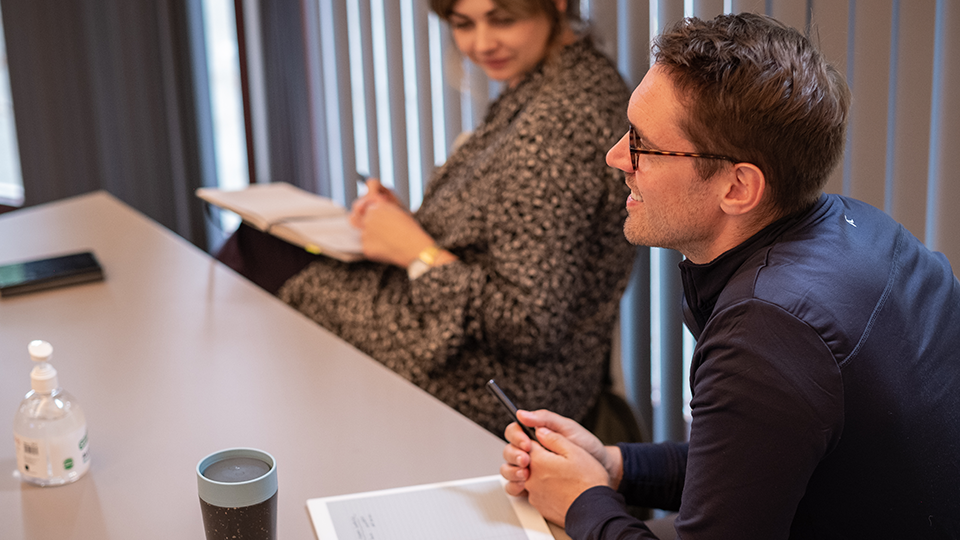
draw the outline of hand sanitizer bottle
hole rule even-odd
[[[31,373],[32,389],[21,403],[14,419],[14,434],[18,471],[22,480],[40,486],[57,486],[77,481],[89,469],[90,461],[86,422],[83,411],[72,396],[59,387],[56,369],[49,363],[53,348],[47,341],[35,340],[28,345],[29,354],[36,364]]]

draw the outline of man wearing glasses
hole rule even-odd
[[[684,539],[960,538],[960,285],[944,255],[932,252],[884,213],[862,202],[820,191],[842,154],[850,93],[844,81],[801,34],[766,17],[746,14],[703,21],[688,18],[661,35],[653,45],[656,62],[633,94],[628,108],[629,132],[608,152],[607,163],[624,171],[630,191],[624,234],[635,244],[677,249],[687,258],[680,266],[684,286],[683,317],[697,341],[691,365],[692,417],[689,442],[604,446],[576,423],[547,411],[521,412],[517,418],[536,429],[539,443],[531,441],[515,423],[507,427],[502,473],[512,494],[528,493],[531,501],[548,519],[564,525],[573,538],[656,538],[646,525],[628,514],[623,503],[677,511],[676,533]]]

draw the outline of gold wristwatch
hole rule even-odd
[[[413,261],[408,265],[407,270],[409,279],[414,280],[421,276],[436,264],[438,257],[441,252],[441,248],[434,244],[423,249]]]

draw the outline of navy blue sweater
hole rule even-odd
[[[960,284],[945,257],[930,250],[880,210],[852,199],[829,194],[804,214],[777,221],[744,243],[704,266],[682,262],[685,322],[697,339],[691,367],[692,421],[689,443],[622,445],[625,475],[618,492],[600,486],[584,492],[566,514],[567,531],[574,539],[653,538],[643,525],[625,512],[621,502],[678,510],[677,531],[683,539],[960,538]]]

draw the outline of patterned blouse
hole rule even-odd
[[[492,377],[521,409],[547,408],[580,421],[596,401],[604,379],[619,300],[629,276],[634,252],[622,233],[628,191],[620,174],[605,165],[605,153],[624,132],[628,89],[613,65],[584,38],[564,48],[553,62],[530,73],[515,87],[506,89],[492,105],[483,123],[432,177],[415,218],[437,243],[460,258],[410,281],[404,268],[370,262],[346,264],[328,258],[314,263],[287,281],[278,293],[280,298],[377,360],[499,436],[512,418],[483,386]]]

